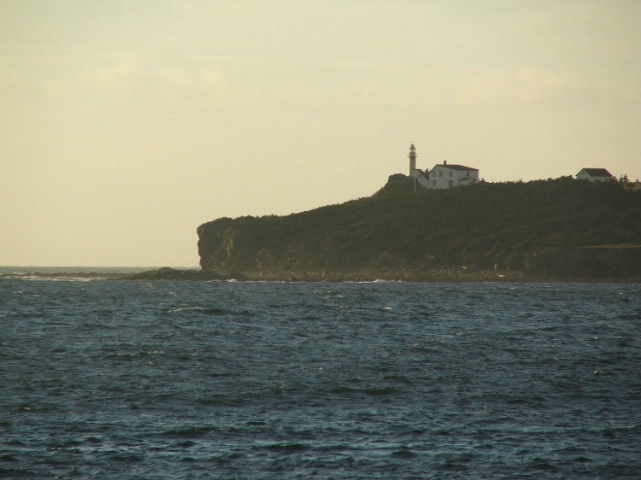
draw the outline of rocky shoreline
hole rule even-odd
[[[402,270],[398,271],[340,272],[328,273],[324,271],[295,272],[257,272],[220,274],[216,272],[194,269],[176,269],[167,267],[145,271],[132,274],[96,272],[38,272],[3,274],[0,278],[10,278],[66,280],[119,280],[170,281],[224,281],[249,282],[253,281],[278,282],[360,282],[393,281],[424,283],[472,283],[495,282],[515,282],[526,283],[530,282],[583,283],[641,283],[641,276],[618,277],[604,276],[584,276],[578,275],[556,276],[526,274],[520,271],[497,271],[485,270],[472,272],[464,268],[453,268],[428,271],[416,271]]]
[[[123,280],[139,280],[198,281],[240,281],[317,282],[357,282],[396,281],[428,283],[472,283],[495,282],[559,282],[582,283],[641,283],[641,277],[618,278],[574,276],[552,277],[545,275],[527,275],[519,271],[491,271],[487,270],[472,272],[462,268],[455,268],[424,272],[413,271],[361,272],[335,272],[331,274],[323,272],[276,273],[257,272],[221,274],[215,272],[200,270],[179,270],[166,267],[158,269],[139,273],[119,278]]]

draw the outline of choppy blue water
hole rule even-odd
[[[639,479],[641,472],[640,298],[638,285],[584,284],[238,283],[49,280],[0,278],[0,478],[111,478],[340,479],[521,478],[544,479]]]

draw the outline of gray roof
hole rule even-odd
[[[589,175],[593,177],[612,177],[612,175],[604,168],[584,168],[580,171],[584,171]]]
[[[434,166],[434,170],[437,167],[442,167],[448,169],[462,171],[478,171],[478,169],[461,165],[451,164],[438,164]]]

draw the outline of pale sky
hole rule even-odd
[[[641,7],[636,0],[0,0],[0,266],[198,266],[196,226],[219,217],[283,215],[368,196],[382,187],[392,173],[407,173],[409,145],[416,144],[418,168],[430,168],[444,160],[477,168],[485,181],[529,180],[574,175],[583,167],[606,167],[614,176],[640,177],[640,137]]]

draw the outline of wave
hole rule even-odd
[[[21,273],[11,273],[9,274],[0,274],[0,280],[5,279],[31,281],[81,282],[100,281],[121,277],[113,274],[89,273],[85,274],[71,273],[54,274],[42,273],[25,274]]]
[[[227,314],[228,312],[227,310],[215,307],[189,306],[187,307],[181,307],[169,310],[168,313],[172,314],[175,313],[197,313],[207,315],[214,315],[214,316]]]

